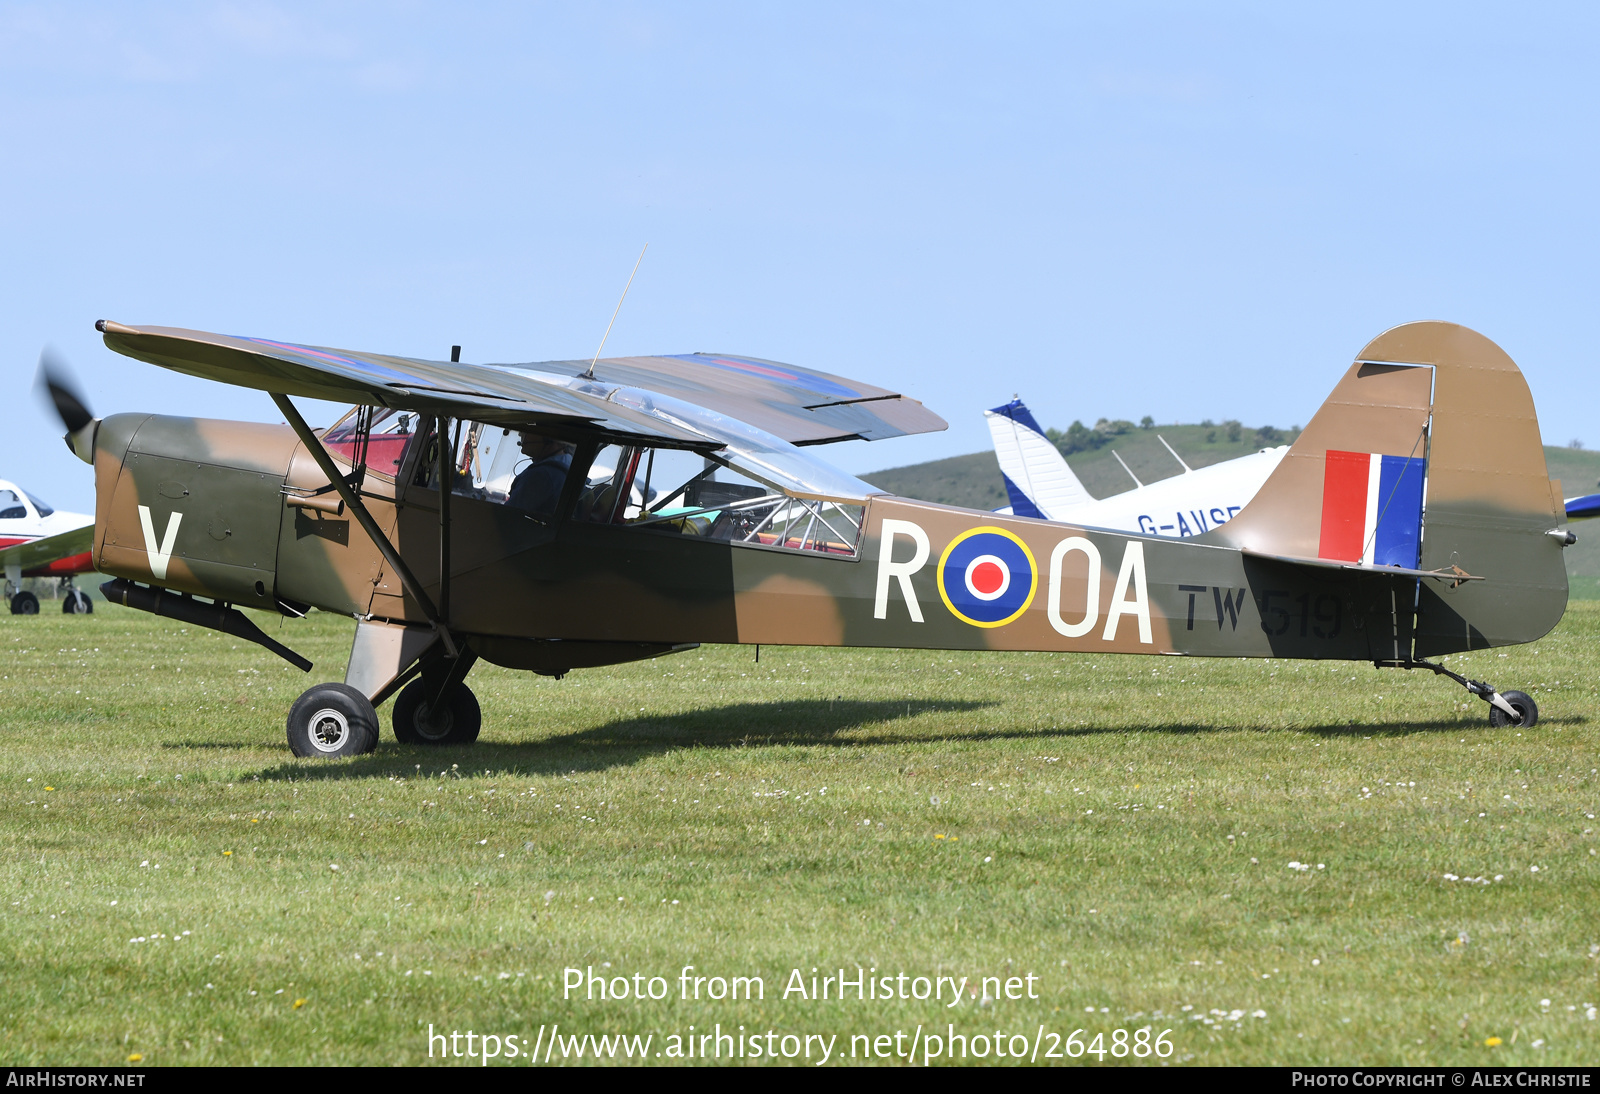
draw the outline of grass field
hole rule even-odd
[[[102,604],[89,618],[0,616],[4,742],[0,924],[0,1062],[7,1064],[426,1063],[428,1028],[536,1038],[548,1023],[568,1034],[652,1033],[651,1060],[687,1029],[839,1035],[832,1058],[849,1057],[852,1035],[923,1031],[1086,1034],[1170,1029],[1171,1063],[1589,1063],[1600,1049],[1599,722],[1595,721],[1600,604],[1578,603],[1554,634],[1531,646],[1452,659],[1458,668],[1537,696],[1543,720],[1530,730],[1488,728],[1483,704],[1436,679],[1348,664],[826,650],[713,648],[553,681],[480,667],[472,678],[486,712],[484,739],[473,749],[425,751],[385,741],[374,755],[338,763],[294,760],[283,743],[282,716],[308,679],[237,641]],[[782,998],[791,971],[861,966],[910,976],[1033,977],[1038,1000],[868,1002]],[[663,977],[672,995],[661,1002],[562,1000],[562,969]],[[318,661],[315,679],[340,678],[351,623],[319,614],[282,625],[280,636]],[[764,976],[764,1001],[678,1000],[680,967],[704,976]]]

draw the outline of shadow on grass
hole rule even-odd
[[[997,702],[911,700],[867,701],[841,700],[792,700],[768,703],[744,703],[672,715],[617,719],[594,728],[527,743],[479,742],[471,746],[438,748],[397,745],[387,734],[375,753],[334,763],[285,764],[259,772],[262,779],[358,778],[412,774],[419,765],[432,772],[458,765],[471,771],[489,770],[511,774],[561,774],[600,770],[625,765],[678,749],[724,749],[799,746],[857,747],[935,739],[963,739],[963,735],[924,738],[839,736],[858,727],[933,713],[959,713],[995,707]],[[992,736],[975,730],[970,739]]]
[[[1295,727],[1295,731],[1309,733],[1327,737],[1380,737],[1393,738],[1432,733],[1451,732],[1474,733],[1491,730],[1486,716],[1473,719],[1438,719],[1390,724],[1371,724],[1349,723],[1334,725]],[[1574,727],[1588,724],[1592,720],[1586,715],[1565,715],[1557,717],[1541,717],[1532,731],[1536,732],[1547,727]]]
[[[964,713],[1002,705],[992,701],[792,701],[739,704],[673,715],[617,719],[594,728],[523,744],[482,741],[470,746],[437,748],[398,745],[386,736],[376,752],[344,761],[289,762],[259,772],[265,780],[348,779],[412,775],[419,767],[431,773],[458,766],[467,773],[489,771],[511,775],[541,775],[589,772],[629,765],[679,749],[729,749],[791,746],[866,747],[1007,740],[1054,741],[1105,734],[1183,736],[1237,732],[1312,734],[1327,738],[1400,738],[1419,735],[1470,734],[1489,729],[1487,722],[1445,719],[1377,724],[1346,723],[1288,727],[1248,726],[1178,722],[1145,725],[1067,726],[907,735],[882,734],[840,736],[856,728],[934,713]],[[1540,727],[1585,725],[1589,717],[1577,715],[1541,720]]]

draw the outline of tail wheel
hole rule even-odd
[[[470,744],[477,740],[481,727],[481,709],[473,692],[464,684],[457,685],[446,695],[437,712],[430,709],[426,699],[428,689],[423,681],[419,679],[406,686],[395,699],[392,716],[395,738],[402,743],[441,746]]]
[[[373,751],[379,740],[379,721],[372,704],[361,691],[341,683],[327,683],[315,686],[303,693],[291,708],[287,721],[287,734],[289,746],[296,756],[330,759],[359,755]]]
[[[12,614],[23,615],[37,615],[39,611],[39,602],[37,598],[32,592],[24,591],[17,593],[11,598],[10,607]]]
[[[1514,723],[1520,728],[1531,727],[1538,722],[1538,709],[1534,700],[1528,694],[1518,691],[1506,691],[1499,693],[1501,697],[1521,715],[1521,723]],[[1491,704],[1489,711],[1490,726],[1499,727],[1510,726],[1514,724],[1509,716],[1499,708]]]
[[[69,590],[63,601],[62,611],[66,614],[91,614],[93,610],[93,601],[79,589],[74,588]]]

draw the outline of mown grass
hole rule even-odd
[[[553,681],[482,667],[471,678],[485,709],[484,737],[475,748],[430,752],[385,741],[374,755],[338,763],[295,760],[283,745],[282,716],[308,679],[237,641],[109,606],[86,618],[0,616],[0,706],[7,760],[0,774],[0,1062],[22,1064],[341,1063],[426,1063],[426,1027],[534,1035],[546,1023],[574,1032],[665,1034],[715,1026],[842,1036],[955,1026],[968,1033],[1172,1028],[1173,1063],[1582,1063],[1600,1048],[1600,958],[1596,675],[1600,604],[1583,603],[1547,638],[1528,647],[1452,659],[1457,668],[1536,695],[1543,721],[1531,730],[1489,729],[1482,703],[1437,679],[1346,664],[822,650],[713,648]],[[1038,1000],[938,1004],[783,1000],[789,971],[861,966],[913,975],[1038,976]],[[684,964],[704,975],[764,975],[765,1001],[567,1002],[560,988],[566,966],[675,979]],[[282,638],[317,660],[316,679],[341,677],[350,622],[320,615],[282,626]]]

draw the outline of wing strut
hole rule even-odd
[[[439,511],[440,535],[439,612],[442,619],[448,621],[450,606],[450,498],[453,487],[453,457],[456,447],[455,443],[447,443],[448,419],[441,415],[434,420],[437,442],[437,472],[440,494]],[[461,425],[458,418],[456,425],[456,442],[459,442]]]
[[[433,602],[365,506],[346,478],[339,472],[330,455],[287,396],[273,392],[271,397],[319,467],[324,473],[393,571],[439,633],[452,659],[458,657],[458,653],[449,631]]]

